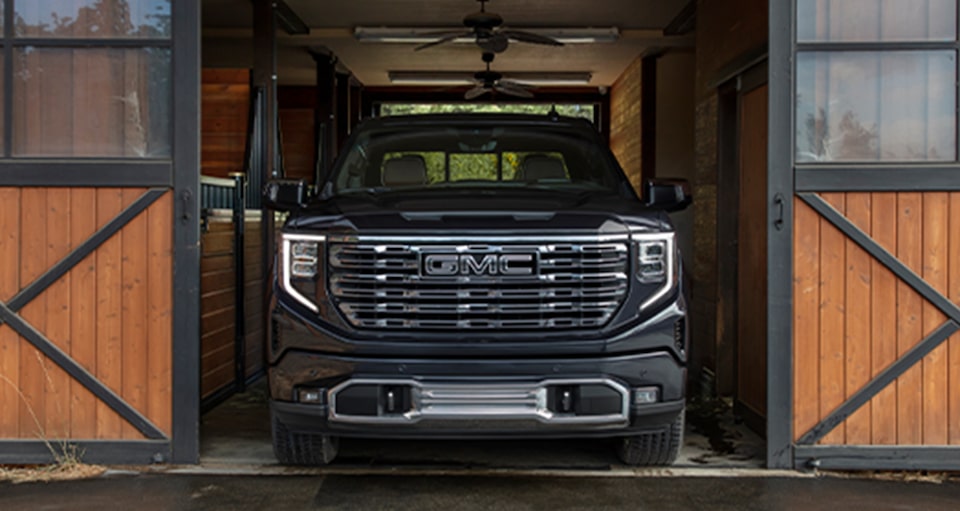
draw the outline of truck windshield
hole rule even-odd
[[[480,187],[541,188],[572,190],[618,191],[622,178],[619,168],[605,146],[560,130],[524,127],[483,128],[469,127],[444,127],[446,128],[377,130],[360,135],[334,170],[330,180],[334,194],[390,192],[396,190],[425,190]]]

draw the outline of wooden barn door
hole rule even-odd
[[[7,1],[3,42],[7,65],[3,93],[4,116],[0,171],[0,463],[45,462],[67,453],[85,461],[117,463],[188,462],[196,460],[198,310],[197,105],[198,101],[199,3],[130,0],[128,9],[112,9],[112,2],[47,4],[38,10],[34,2]]]
[[[775,428],[778,442],[771,446],[773,465],[780,465],[791,450],[793,466],[844,469],[960,470],[960,206],[957,112],[958,53],[957,1],[953,0],[920,0],[899,6],[878,3],[871,8],[840,1],[798,0],[796,12],[771,10],[771,127],[770,206],[782,223],[771,231],[771,361],[779,370],[769,380],[774,393],[769,402],[789,424]],[[784,247],[790,247],[790,261],[774,262]]]

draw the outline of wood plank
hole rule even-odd
[[[737,401],[763,418],[766,414],[767,292],[766,286],[767,250],[767,217],[766,213],[767,191],[767,156],[766,152],[767,122],[767,90],[765,86],[743,95],[741,113],[739,231],[738,282],[738,307],[740,318],[737,324]]]
[[[70,316],[72,339],[71,354],[75,361],[93,374],[97,374],[96,283],[96,254],[91,254],[77,265],[71,272],[71,312]],[[76,188],[71,190],[71,212],[70,221],[72,245],[76,246],[88,239],[98,228],[96,200],[96,190],[91,188]],[[97,398],[77,381],[71,381],[71,394],[72,434],[74,438],[93,439],[97,437]]]
[[[235,317],[234,307],[231,307],[210,313],[201,317],[201,332],[210,332],[219,330],[229,325],[234,325],[234,315]]]
[[[946,445],[948,441],[948,368],[947,361],[949,352],[945,343],[931,352],[921,363],[923,386],[922,410],[923,418],[922,427],[923,443],[927,445]],[[925,193],[923,197],[923,270],[922,278],[941,293],[947,293],[948,275],[948,232],[949,196],[945,193]],[[922,327],[925,337],[943,324],[946,318],[935,306],[925,301],[922,311]]]
[[[172,404],[173,303],[173,192],[168,192],[150,207],[147,212],[148,218],[147,253],[149,273],[147,278],[148,308],[147,312],[148,336],[147,352],[149,361],[147,387],[147,415],[156,426],[169,435],[172,430]]]
[[[849,398],[869,382],[872,376],[871,357],[871,330],[872,262],[873,258],[851,240],[847,239],[846,243],[845,310],[845,369],[846,377],[844,399]],[[846,420],[846,436],[845,443],[860,445],[871,443],[872,418],[872,404],[868,403]],[[869,235],[872,229],[871,216],[872,210],[871,193],[850,193],[846,195],[846,217]]]
[[[204,293],[209,293],[234,289],[235,277],[232,271],[230,272],[219,272],[207,274],[201,276],[201,288]]]
[[[115,235],[98,248],[96,255],[97,265],[96,278],[97,302],[97,359],[98,379],[117,394],[122,393],[122,379],[123,347],[122,336],[122,232]],[[122,189],[97,189],[97,212],[98,222],[102,223],[116,217],[122,210],[123,198]],[[121,439],[123,432],[123,422],[104,402],[97,402],[98,439]]]
[[[47,190],[39,188],[26,188],[22,190],[21,215],[21,230],[20,276],[22,284],[29,284],[39,277],[47,268],[46,256],[47,204]],[[41,353],[25,341],[20,352],[20,390],[22,394],[19,415],[21,437],[46,437],[45,398],[46,384],[44,370],[44,359]],[[21,310],[21,315],[25,321],[42,332],[46,329],[46,296],[42,294]]]
[[[896,276],[878,261],[872,259],[871,266],[872,372],[871,376],[875,377],[896,360],[898,355],[897,340],[897,298],[898,280]],[[897,197],[895,193],[874,193],[872,200],[871,230],[873,239],[892,253],[896,253],[898,230]],[[895,383],[881,391],[872,401],[871,407],[872,423],[872,435],[871,444],[892,445],[897,443],[897,391]]]
[[[203,68],[201,72],[201,79],[202,83],[248,83],[250,79],[250,73],[249,69],[241,68]]]
[[[147,246],[148,226],[146,213],[141,213],[124,228],[122,234],[122,340],[123,344],[122,363],[122,388],[121,397],[130,405],[142,413],[146,414],[148,361],[147,356],[148,335],[147,330],[147,265],[148,253]],[[127,189],[122,192],[124,205],[134,201],[142,195],[142,189]],[[144,436],[130,424],[126,422],[123,427],[123,438],[140,439]]]
[[[250,85],[249,70],[204,70],[201,92],[202,103],[201,108],[203,120],[201,124],[201,167],[204,174],[225,178],[229,172],[243,170],[246,144],[248,116],[250,97]]]
[[[916,366],[907,371],[897,381],[897,407],[898,445],[922,445],[922,367]],[[922,236],[923,230],[922,195],[918,193],[899,193],[897,206],[898,216],[898,240],[897,257],[905,264],[919,274],[922,274]],[[898,282],[897,340],[898,356],[901,356],[923,338],[922,319],[923,299],[903,282]]]
[[[230,366],[222,366],[210,372],[202,374],[201,379],[201,387],[202,397],[206,397],[227,386],[232,384],[234,380],[233,368]]]
[[[949,419],[948,432],[948,444],[953,445],[960,445],[960,335],[954,335],[948,342],[948,415]],[[960,192],[949,193],[949,242],[948,251],[949,257],[948,270],[949,278],[948,283],[949,287],[948,296],[954,303],[960,304]]]
[[[232,254],[233,250],[233,236],[232,232],[227,233],[211,232],[202,236],[202,256],[209,256],[223,254]]]
[[[312,181],[315,173],[314,169],[316,157],[315,124],[314,111],[310,109],[279,109],[279,123],[283,135],[282,139],[283,143],[282,150],[284,158],[284,172],[287,177],[293,179],[303,178]]]
[[[201,359],[201,368],[202,372],[208,372],[224,365],[233,367],[235,352],[232,331],[225,331],[218,334],[217,338],[211,338],[211,349],[205,351]]]
[[[845,277],[846,255],[846,237],[825,219],[821,219],[820,274],[821,291],[820,302],[820,419],[824,418],[838,407],[845,400],[845,312],[846,300]],[[845,425],[841,424],[821,440],[822,444],[833,445],[845,443]],[[845,214],[845,196],[841,193],[823,193],[822,197],[842,214]]]
[[[820,418],[819,403],[820,316],[819,312],[820,296],[820,216],[804,202],[797,198],[794,202],[794,285],[793,358],[793,400],[795,441],[816,425]]]
[[[17,188],[0,188],[0,300],[6,301],[20,290],[20,255],[21,233],[20,227],[21,190]],[[9,326],[3,325],[0,329],[0,411],[0,438],[20,438],[20,420],[21,400],[19,395],[21,339]]]
[[[948,342],[948,415],[949,419],[948,432],[948,444],[953,445],[960,445],[960,335],[954,335]],[[948,250],[949,258],[948,269],[949,279],[948,283],[949,287],[948,297],[955,303],[960,304],[960,192],[949,193],[949,245]]]
[[[203,315],[211,313],[218,310],[230,307],[232,308],[235,300],[235,294],[232,289],[229,289],[206,293],[201,294],[201,314]]]
[[[45,429],[50,438],[69,438],[71,431],[70,381],[73,380],[65,372],[50,361],[45,361],[46,377],[45,414],[46,420]],[[68,254],[71,248],[70,215],[72,208],[70,190],[65,188],[52,188],[47,190],[47,219],[46,232],[47,238],[46,259],[48,267],[58,262]],[[45,335],[62,350],[68,354],[72,351],[71,312],[71,276],[69,273],[52,285],[44,292],[47,302],[46,324]]]
[[[233,259],[232,254],[224,254],[226,255],[203,256],[201,259],[201,265],[200,269],[201,273],[207,273],[221,271],[232,271],[233,265]]]

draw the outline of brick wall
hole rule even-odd
[[[610,143],[611,149],[629,178],[635,189],[640,190],[641,176],[641,161],[642,153],[641,140],[642,58],[639,57],[625,70],[612,87],[610,93]]]

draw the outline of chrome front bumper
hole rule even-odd
[[[327,394],[328,420],[332,423],[359,424],[414,424],[423,420],[435,419],[446,421],[523,421],[534,420],[543,424],[609,426],[627,426],[630,422],[631,392],[629,388],[611,379],[596,378],[592,379],[551,379],[534,382],[469,382],[457,383],[421,381],[410,379],[350,379],[330,389]],[[348,390],[356,393],[363,389],[370,389],[368,393],[376,392],[376,410],[370,409],[363,414],[349,412],[340,404],[347,399]],[[577,403],[588,400],[585,394],[600,396],[608,406],[600,413],[582,413],[583,409]]]

